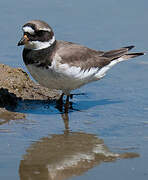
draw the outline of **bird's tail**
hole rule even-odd
[[[108,62],[110,63],[101,68],[99,72],[96,76],[99,80],[100,79],[105,76],[106,72],[112,67],[116,64],[120,62],[128,60],[128,59],[137,57],[146,54],[143,52],[129,53],[127,52],[133,48],[135,47],[133,46],[126,46],[128,47],[124,47],[116,50],[113,50],[105,52],[103,56],[106,58],[107,58],[111,61]]]
[[[127,60],[131,58],[136,58],[134,57],[140,56],[145,54],[144,52],[128,53],[129,51],[135,47],[136,46],[128,46],[115,50],[113,50],[105,52],[103,56],[109,58],[110,60],[110,62],[116,60],[119,62],[122,61]]]
[[[145,54],[144,52],[141,52],[137,53],[128,53],[120,57],[121,58],[124,60],[128,60],[128,59],[137,57]]]

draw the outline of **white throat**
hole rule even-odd
[[[47,48],[51,46],[55,41],[55,36],[53,36],[52,39],[51,38],[48,42],[34,41],[29,41],[26,45],[25,43],[25,48],[35,50],[39,50]]]

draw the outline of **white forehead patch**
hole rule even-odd
[[[34,28],[33,30],[30,26],[25,26],[24,28],[23,26],[23,31],[26,32],[30,33],[31,34],[35,34]]]

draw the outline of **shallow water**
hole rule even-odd
[[[148,85],[147,81],[148,73],[148,66],[147,55],[119,64],[111,70],[103,80],[85,86],[73,93],[86,93],[83,95],[76,95],[72,100],[72,107],[68,114],[61,113],[56,107],[55,103],[33,101],[20,104],[14,111],[25,113],[27,119],[23,120],[0,120],[0,178],[5,180],[14,179],[28,180],[59,179],[87,180],[92,179],[124,179],[131,180],[148,179],[148,169],[147,165],[148,159],[148,135],[147,131],[148,125],[148,110],[147,93]],[[95,49],[108,50],[130,45],[136,45],[135,51],[147,51],[148,13],[147,9],[148,2],[144,0],[124,1],[118,0],[105,0],[83,1],[56,0],[50,3],[48,0],[42,1],[20,1],[16,0],[10,1],[6,0],[0,3],[0,15],[1,28],[0,37],[1,41],[0,58],[0,63],[4,63],[16,67],[21,67],[26,70],[21,57],[21,53],[22,49],[17,47],[16,45],[21,36],[21,27],[27,20],[34,19],[41,19],[47,21],[55,30],[56,38],[80,43]]]

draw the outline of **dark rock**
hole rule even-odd
[[[10,115],[14,114],[14,119],[18,119],[19,116],[16,116],[16,113],[12,112],[7,113],[9,109],[16,107],[19,101],[22,100],[53,100],[59,98],[59,94],[58,91],[54,90],[50,90],[47,88],[43,87],[36,83],[31,80],[26,72],[25,72],[20,68],[13,68],[3,64],[0,64],[0,110],[0,119],[6,119],[3,117],[5,117],[4,113],[7,114],[7,118],[9,119],[8,114]],[[19,117],[23,117],[24,119],[24,115]],[[11,117],[12,118],[13,120],[13,117]]]

